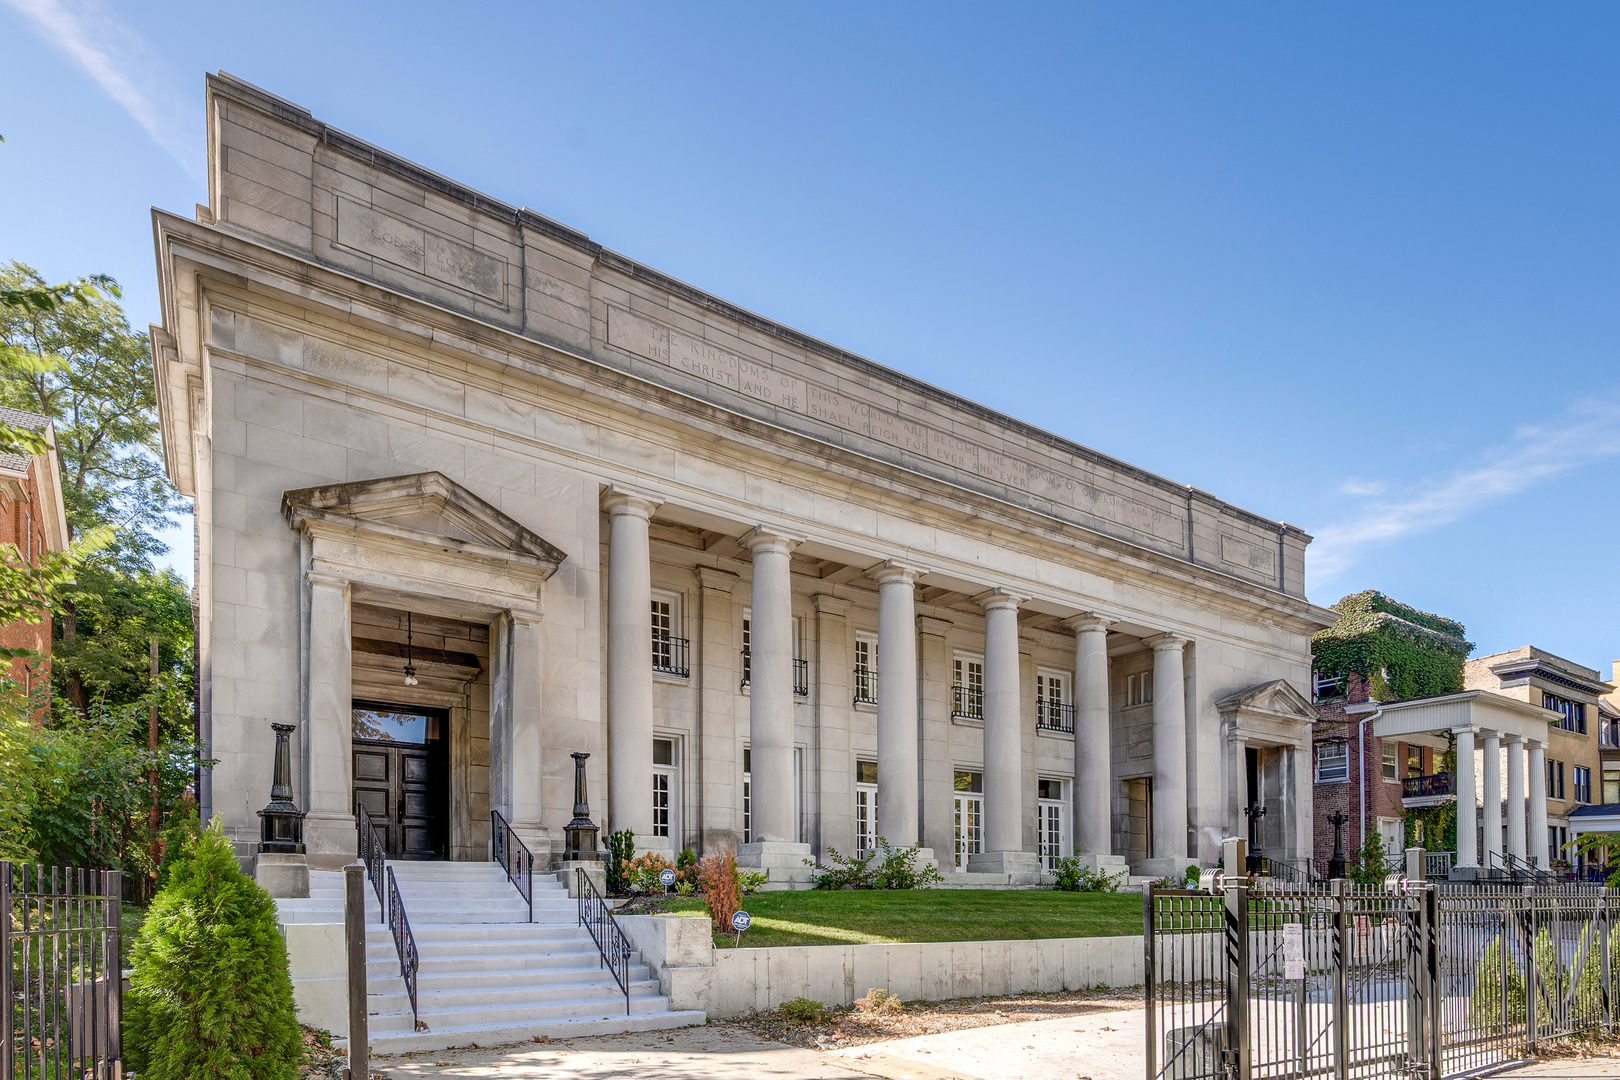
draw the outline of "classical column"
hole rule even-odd
[[[1460,868],[1473,868],[1478,866],[1477,847],[1477,824],[1474,731],[1468,728],[1454,730],[1456,766],[1456,843],[1457,847],[1455,865]]]
[[[917,642],[914,583],[922,570],[891,560],[867,574],[879,583],[879,625],[877,698],[878,832],[896,848],[919,844],[918,795],[918,748]]]
[[[312,570],[307,572],[309,591],[309,683],[307,727],[303,741],[308,755],[308,813],[305,820],[305,842],[308,855],[353,855],[356,849],[356,826],[351,792],[352,746],[352,638],[349,582],[343,578]]]
[[[953,625],[950,621],[927,616],[917,618],[918,659],[920,810],[920,838],[924,849],[931,852],[943,871],[955,870],[955,795],[954,778],[956,759],[952,751],[951,736],[956,729],[951,723],[951,650],[947,641]]]
[[[739,865],[768,870],[773,884],[808,881],[808,871],[803,865],[811,846],[798,842],[794,800],[794,761],[793,632],[789,556],[800,541],[761,525],[740,540],[753,556],[750,627],[750,706],[751,826],[755,841],[738,849]]]
[[[1181,875],[1188,864],[1187,845],[1187,747],[1183,660],[1185,639],[1170,632],[1147,639],[1154,652],[1153,683],[1153,740],[1152,839],[1151,856],[1142,872],[1158,875]]]
[[[696,802],[700,850],[709,851],[736,847],[742,840],[742,748],[746,732],[739,721],[743,700],[738,693],[740,669],[738,612],[733,593],[740,578],[731,572],[707,567],[696,567],[698,604],[693,625],[696,631],[692,645],[692,677],[698,703],[696,767],[700,796]]]
[[[1484,854],[1482,864],[1487,869],[1500,868],[1503,851],[1502,824],[1501,776],[1502,764],[1500,738],[1496,732],[1482,732],[1482,796],[1483,842]]]
[[[1112,853],[1111,772],[1109,682],[1106,640],[1108,621],[1095,613],[1087,612],[1065,621],[1075,631],[1074,706],[1075,733],[1072,814],[1075,855],[1091,866],[1119,866],[1125,859]]]
[[[1009,874],[1013,883],[1040,880],[1039,855],[1023,850],[1023,793],[1021,700],[1017,611],[1024,598],[999,588],[975,598],[985,612],[985,647],[983,721],[984,853],[970,860],[970,871]]]
[[[608,588],[608,667],[609,817],[611,831],[631,830],[637,851],[670,848],[672,839],[653,836],[652,786],[653,782],[653,684],[650,610],[651,599],[649,521],[660,500],[613,486],[602,503],[610,518]]]
[[[539,616],[530,612],[512,611],[510,615],[509,629],[511,644],[509,749],[510,825],[532,852],[550,851],[549,836],[542,822],[541,626]]]
[[[1518,735],[1508,735],[1507,740],[1507,783],[1506,842],[1507,854],[1523,862],[1526,855],[1525,798],[1524,740]]]
[[[1547,819],[1547,806],[1545,744],[1539,740],[1531,740],[1528,744],[1528,813],[1526,850],[1533,864],[1546,869],[1551,856]]]
[[[814,702],[820,801],[817,835],[813,842],[823,854],[829,846],[843,853],[856,851],[854,782],[856,766],[851,741],[853,661],[847,616],[853,605],[851,601],[828,594],[815,594],[810,598],[816,614],[815,693]]]

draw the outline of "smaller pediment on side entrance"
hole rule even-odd
[[[1217,701],[1217,710],[1223,714],[1242,712],[1261,714],[1274,718],[1313,722],[1317,719],[1316,709],[1304,695],[1286,680],[1278,679],[1248,687]]]
[[[567,556],[563,551],[455,481],[435,471],[285,491],[282,501],[282,513],[296,529],[311,520],[339,523],[359,528],[497,549],[553,569]]]

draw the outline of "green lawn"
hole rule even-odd
[[[1142,933],[1142,900],[1138,894],[1069,893],[1046,890],[957,890],[923,889],[887,891],[814,891],[757,893],[746,898],[745,908],[753,918],[751,927],[743,936],[742,947],[756,947],[1134,935]],[[703,913],[700,899],[672,897],[659,905],[669,913]],[[735,936],[715,934],[718,947],[735,947]]]

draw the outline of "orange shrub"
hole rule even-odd
[[[716,930],[730,933],[732,916],[741,908],[742,900],[741,888],[738,879],[736,858],[733,851],[726,849],[719,852],[703,856],[699,863],[698,874],[706,909]]]

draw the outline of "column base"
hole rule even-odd
[[[739,846],[736,852],[739,869],[768,872],[769,880],[759,891],[774,891],[812,888],[814,883],[812,867],[805,864],[807,860],[812,860],[812,850],[810,844],[772,841],[760,841]]]
[[[1184,880],[1188,867],[1195,861],[1188,857],[1172,858],[1150,858],[1139,863],[1136,869],[1136,875],[1157,878],[1172,877],[1178,880]],[[1242,874],[1244,869],[1240,868],[1234,873]],[[1228,870],[1229,875],[1235,872]]]
[[[563,860],[555,872],[557,878],[567,887],[569,897],[577,900],[581,894],[577,878],[576,868],[584,868],[587,877],[595,887],[598,894],[605,896],[607,891],[605,865],[602,861]]]
[[[514,823],[511,827],[512,831],[534,856],[536,867],[543,869],[550,865],[552,857],[552,849],[549,831],[546,827],[533,823]]]
[[[339,869],[356,860],[358,849],[357,819],[351,813],[327,813],[311,811],[304,819],[304,838],[308,865],[317,869]]]
[[[1452,867],[1446,879],[1453,881],[1466,881],[1483,880],[1488,876],[1481,867],[1474,865],[1465,866],[1457,865]]]
[[[1110,873],[1124,873],[1129,874],[1129,865],[1126,857],[1112,854],[1088,853],[1078,853],[1074,856],[1080,866],[1090,869]]]
[[[638,858],[647,854],[657,854],[667,859],[673,864],[675,853],[669,837],[647,834],[634,834],[634,841],[633,858]]]
[[[997,851],[970,856],[968,873],[982,873],[1005,874],[1009,885],[1040,884],[1044,873],[1040,858],[1036,853],[1024,851]]]
[[[253,875],[256,882],[274,898],[308,898],[310,894],[309,866],[304,854],[260,852],[256,855]]]

